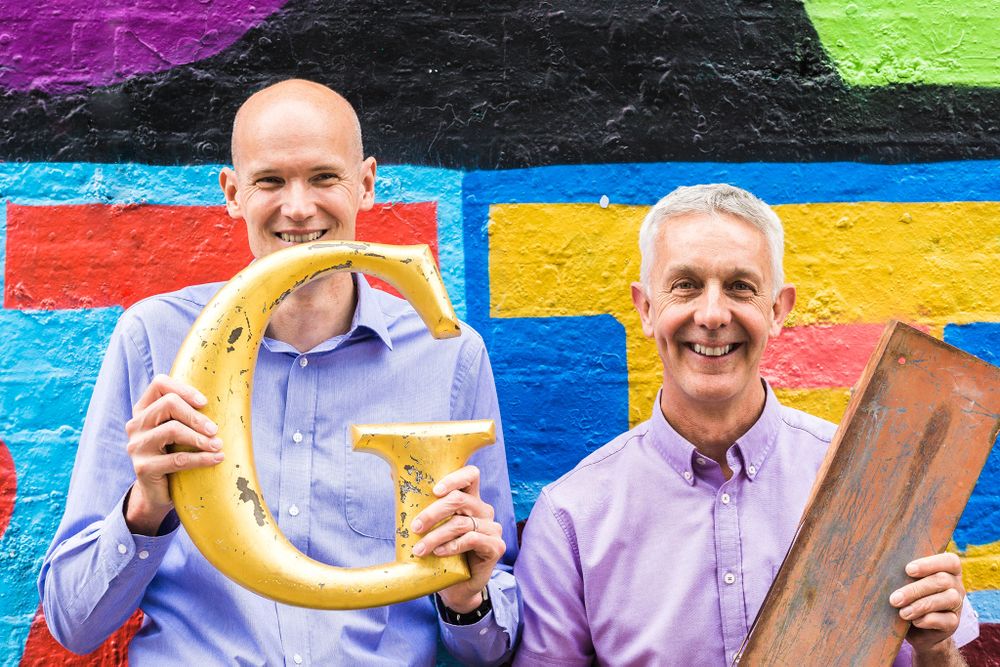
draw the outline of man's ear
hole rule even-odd
[[[220,186],[225,196],[227,211],[231,218],[240,219],[243,217],[236,196],[238,189],[238,179],[235,171],[229,167],[225,167],[221,171],[219,175]]]
[[[772,307],[772,321],[770,329],[770,337],[776,337],[780,334],[784,322],[794,306],[796,298],[796,291],[794,285],[786,284],[781,289]]]
[[[633,282],[631,285],[631,292],[633,303],[640,317],[644,335],[648,338],[652,337],[654,332],[654,328],[651,315],[651,305],[647,294],[645,288],[641,282]]]
[[[374,206],[375,200],[375,188],[377,164],[374,157],[368,157],[362,164],[359,182],[360,182],[361,194],[359,205],[359,209],[365,211],[369,210]]]

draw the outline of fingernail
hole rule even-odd
[[[445,546],[441,546],[434,550],[435,555],[440,556],[444,556],[448,554],[448,550]]]
[[[912,607],[906,607],[900,611],[900,616],[906,620],[910,620],[913,615],[913,611]]]
[[[411,527],[414,532],[419,533],[423,533],[423,524],[421,520],[417,519],[412,522]]]
[[[220,450],[222,446],[222,441],[219,437],[214,437],[209,440],[210,447],[214,450]]]
[[[417,556],[423,556],[426,551],[425,545],[421,542],[415,545],[413,549],[413,554]]]
[[[204,429],[207,435],[215,435],[218,431],[218,426],[214,422],[210,420],[206,420],[204,424]]]
[[[224,460],[224,454],[221,452],[217,452],[219,453],[215,453],[212,457],[212,460],[217,463],[218,463]]]
[[[911,576],[916,576],[918,569],[916,563],[910,562],[912,563],[908,563],[905,569],[907,574]]]
[[[433,488],[433,492],[437,495],[442,495],[444,492],[445,488],[442,484],[438,484]]]
[[[903,596],[898,590],[891,595],[889,600],[892,605],[897,605],[902,602]]]
[[[208,400],[201,392],[195,391],[194,398],[196,402],[202,405],[207,404]]]

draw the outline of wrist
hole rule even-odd
[[[156,535],[159,528],[172,508],[172,505],[160,506],[155,506],[148,503],[140,488],[135,484],[126,495],[122,507],[123,514],[127,528],[134,534],[148,536]]]
[[[488,591],[485,587],[481,592],[477,592],[474,596],[461,601],[447,600],[440,594],[435,594],[435,603],[442,619],[446,622],[453,625],[470,625],[479,621],[492,610],[492,604],[489,597]]]
[[[957,663],[950,659],[960,656],[958,651],[951,637],[927,646],[913,646],[913,663],[914,667],[925,665],[946,666],[944,665],[965,664],[961,662]]]
[[[471,596],[457,596],[453,593],[443,591],[437,594],[441,601],[448,609],[461,614],[469,613],[481,605],[484,598],[481,591],[477,591]]]

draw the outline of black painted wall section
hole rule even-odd
[[[219,56],[160,74],[139,77],[111,87],[58,96],[8,92],[0,97],[0,158],[10,161],[136,161],[148,163],[214,163],[228,160],[228,128],[236,108],[249,93],[270,81],[297,75],[320,80],[345,93],[361,113],[368,151],[386,162],[470,168],[503,168],[557,164],[650,161],[780,161],[851,160],[890,162],[998,157],[1000,148],[1000,89],[905,86],[854,90],[843,85],[823,51],[800,3],[791,1],[718,3],[690,0],[662,3],[637,1],[459,2],[292,0],[284,9]]]

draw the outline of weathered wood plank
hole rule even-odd
[[[903,568],[912,559],[944,551],[1000,429],[1000,369],[905,325],[890,322],[863,375],[830,448],[794,540],[744,644],[738,663],[746,665],[891,665],[909,627],[888,602],[889,594],[910,581]]]

